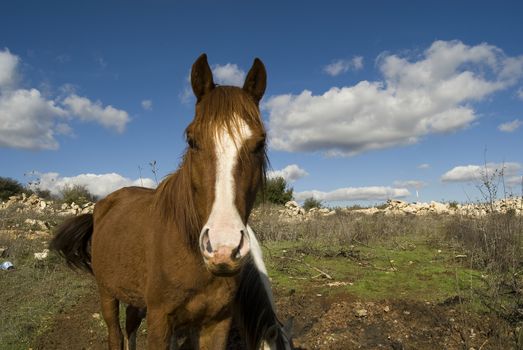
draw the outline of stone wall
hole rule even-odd
[[[9,197],[8,201],[0,203],[0,210],[15,207],[17,211],[21,212],[26,211],[33,211],[45,213],[52,213],[60,215],[77,215],[85,213],[92,213],[94,208],[95,203],[89,202],[82,205],[79,205],[74,202],[70,204],[64,203],[61,205],[51,200],[45,200],[33,194],[29,196],[24,194],[20,195]]]
[[[294,201],[287,202],[284,207],[278,211],[281,218],[285,219],[306,220],[316,217],[335,215],[337,211],[346,213],[350,212],[371,215],[380,213],[386,215],[428,215],[432,214],[441,215],[453,215],[482,216],[491,212],[506,213],[510,211],[516,215],[523,215],[523,202],[521,198],[513,198],[496,201],[491,205],[483,203],[469,204],[444,203],[433,201],[429,203],[423,203],[417,202],[411,203],[399,200],[391,200],[387,201],[384,207],[377,208],[373,207],[361,209],[341,208],[337,209],[321,208],[313,208],[307,211],[296,202]]]

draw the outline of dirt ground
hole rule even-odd
[[[462,312],[459,298],[451,298],[439,304],[400,301],[360,302],[348,294],[318,295],[283,295],[276,290],[277,307],[283,321],[291,317],[294,321],[294,346],[305,349],[431,349],[513,349],[513,337],[499,319]],[[99,315],[98,297],[93,285],[93,292],[70,309],[66,310],[53,320],[48,332],[39,337],[33,349],[58,350],[82,349],[99,350],[107,347],[103,322]],[[145,331],[140,331],[138,341],[138,349],[145,349]]]

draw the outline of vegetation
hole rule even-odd
[[[17,195],[22,193],[25,192],[25,187],[16,180],[8,177],[0,177],[0,200],[4,201],[6,200],[11,196]]]
[[[0,349],[28,349],[33,343],[35,338],[45,333],[52,325],[52,318],[64,309],[72,306],[83,296],[93,291],[89,288],[91,281],[82,275],[71,272],[56,255],[51,255],[47,260],[36,263],[32,254],[43,251],[47,246],[46,236],[35,236],[30,234],[33,225],[24,221],[28,219],[44,220],[54,226],[62,222],[65,218],[59,215],[52,215],[34,212],[19,211],[17,205],[4,210],[0,210],[0,245],[4,250],[0,257],[0,263],[6,260],[10,261],[15,265],[15,270],[5,271],[0,271],[0,284],[2,288],[2,306],[0,310]]]
[[[309,210],[313,208],[321,208],[322,206],[322,201],[314,198],[312,197],[306,198],[303,204],[303,208],[308,211]]]
[[[285,220],[279,216],[280,205],[292,199],[292,190],[282,178],[268,180],[262,195],[268,204],[257,208],[249,221],[262,244],[266,265],[279,301],[293,295],[308,302],[321,295],[336,300],[349,296],[359,301],[384,305],[400,300],[410,304],[423,305],[429,310],[448,305],[455,323],[449,324],[444,315],[437,314],[434,322],[446,329],[460,329],[464,349],[470,349],[470,329],[475,328],[478,337],[483,337],[477,348],[486,343],[485,348],[523,348],[523,216],[516,214],[516,208],[508,208],[504,214],[494,210],[499,191],[495,185],[504,183],[491,177],[485,180],[489,186],[481,184],[485,197],[482,203],[486,215],[479,217],[457,215],[389,216],[381,214],[367,215],[353,211],[338,211],[335,215],[304,220]],[[94,294],[94,283],[88,275],[71,273],[59,258],[53,254],[44,262],[36,264],[32,253],[44,250],[50,237],[33,235],[31,225],[25,222],[29,218],[44,220],[54,227],[65,219],[59,215],[22,211],[16,205],[0,211],[0,248],[7,248],[0,258],[0,263],[7,259],[15,264],[16,270],[0,271],[3,299],[0,311],[0,349],[16,349],[39,348],[36,340],[45,338],[53,328],[53,322]],[[64,201],[80,203],[95,199],[84,186],[67,188],[63,195]],[[93,332],[99,340],[105,337],[103,322],[88,314],[89,332]],[[399,327],[406,327],[399,318]],[[312,199],[303,204],[312,205]],[[314,316],[321,320],[322,313]],[[419,316],[407,316],[411,320]],[[350,311],[346,317],[353,317]]]
[[[264,203],[280,204],[284,204],[289,201],[293,200],[293,188],[288,186],[286,180],[282,177],[277,177],[273,178],[268,178],[264,186],[260,190],[257,195],[256,202],[257,205]]]
[[[61,190],[62,202],[70,204],[74,202],[79,205],[82,205],[88,202],[94,202],[98,199],[94,195],[90,193],[86,186],[80,185],[74,185],[70,186],[66,186]]]

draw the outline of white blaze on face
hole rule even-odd
[[[218,131],[215,142],[216,168],[215,196],[210,215],[206,224],[205,224],[202,232],[209,228],[209,240],[214,250],[220,247],[230,247],[233,249],[239,245],[241,238],[241,230],[245,233],[244,239],[249,239],[245,226],[235,204],[236,193],[235,192],[236,186],[233,172],[238,161],[239,155],[239,151],[246,140],[252,136],[252,131],[246,123],[241,121],[240,127],[232,135],[226,129]],[[245,248],[250,245],[244,244]]]

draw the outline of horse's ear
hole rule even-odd
[[[252,66],[248,73],[245,81],[243,87],[244,90],[252,96],[257,104],[258,104],[261,99],[262,98],[266,88],[266,83],[267,77],[265,67],[261,60],[256,57]]]
[[[203,96],[212,90],[215,86],[213,79],[212,72],[207,60],[207,55],[204,53],[197,58],[192,67],[191,76],[191,83],[193,91],[196,97],[198,102],[200,101]]]

